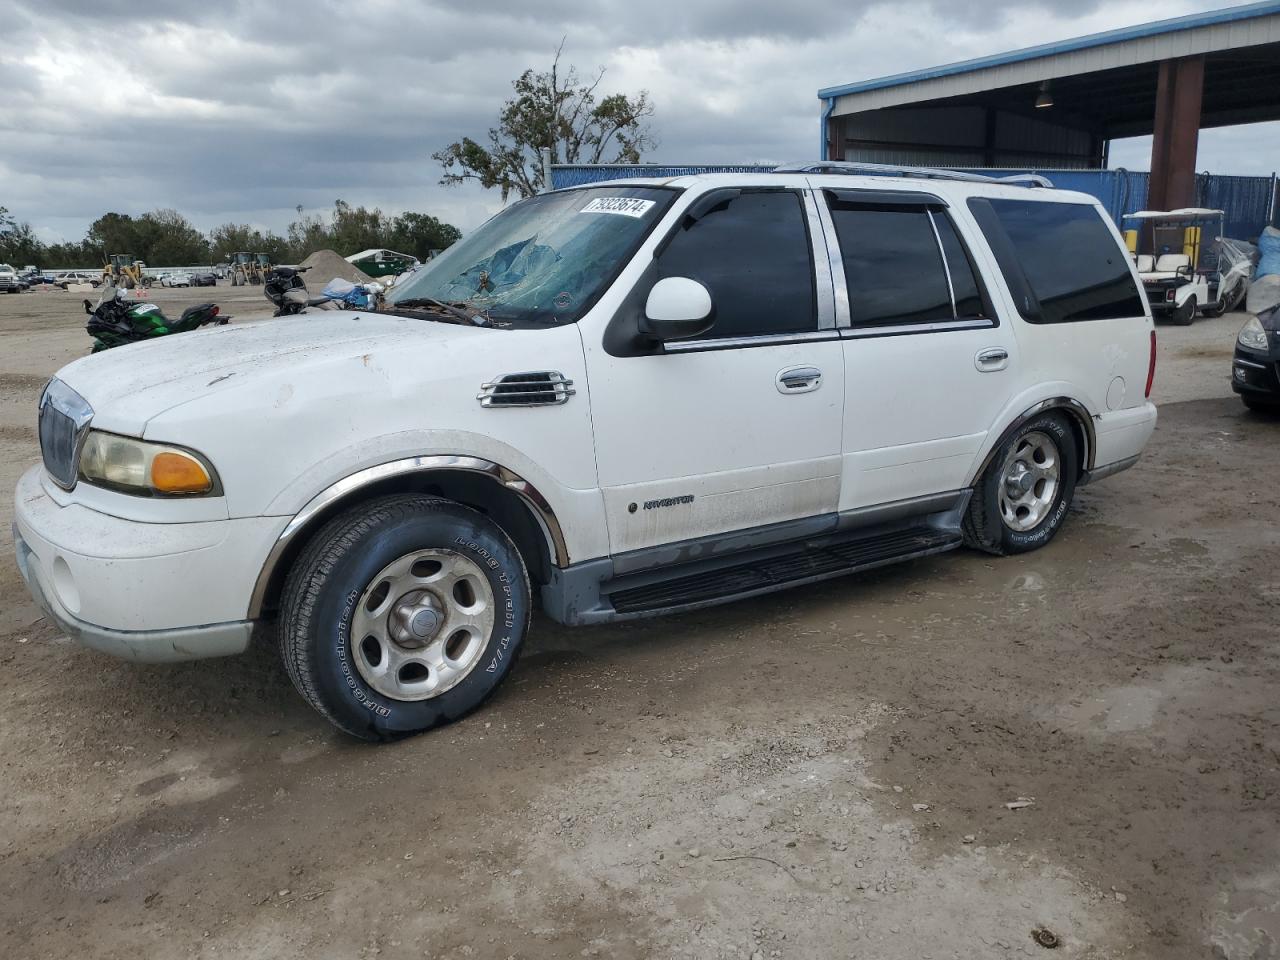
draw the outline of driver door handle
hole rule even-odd
[[[778,391],[783,394],[795,394],[811,392],[819,388],[822,380],[822,373],[820,369],[810,366],[798,366],[784,369],[778,373],[775,383]]]

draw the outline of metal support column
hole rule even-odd
[[[1204,67],[1203,55],[1161,62],[1159,68],[1148,202],[1148,207],[1157,211],[1194,205],[1196,196],[1195,171],[1203,89]]]

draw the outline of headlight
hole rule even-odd
[[[1251,316],[1239,332],[1237,340],[1240,345],[1247,348],[1263,352],[1268,351],[1268,341],[1267,334],[1257,316]]]
[[[87,436],[81,454],[79,472],[81,478],[90,483],[137,495],[150,496],[195,496],[220,493],[217,477],[211,465],[197,453],[173,446],[148,442],[101,431],[93,430]]]

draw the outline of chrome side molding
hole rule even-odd
[[[444,470],[474,473],[487,477],[515,493],[531,510],[551,548],[555,565],[561,567],[569,565],[569,557],[561,525],[547,500],[531,483],[502,465],[485,459],[465,456],[435,455],[402,459],[363,469],[336,482],[316,495],[289,521],[270,551],[254,586],[247,614],[247,619],[256,619],[261,616],[271,581],[282,558],[291,543],[317,515],[330,506],[362,488],[393,477]]]
[[[1070,414],[1081,427],[1085,442],[1080,461],[1081,472],[1087,473],[1093,470],[1096,445],[1096,435],[1093,418],[1086,407],[1080,401],[1066,397],[1057,397],[1040,401],[1024,411],[1007,426],[997,441],[990,449],[971,479],[971,483],[977,482],[977,478],[981,477],[996,455],[1000,447],[1011,432],[1035,416],[1048,410],[1060,409]]]

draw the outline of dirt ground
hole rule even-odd
[[[901,960],[1031,957],[1260,960],[1280,956],[1280,647],[1280,526],[1277,522],[1280,422],[1248,413],[1228,392],[1229,356],[1241,315],[1160,330],[1159,429],[1137,468],[1080,491],[1066,530],[1044,551],[1002,560],[966,551],[682,617],[572,631],[540,620],[513,677],[485,709],[451,728],[389,746],[371,747],[337,735],[299,699],[269,648],[235,659],[162,667],[129,665],[70,646],[30,603],[13,562],[8,498],[0,528],[0,958],[31,958],[867,958]],[[47,376],[89,346],[75,294],[0,296],[0,487],[38,459],[34,403]],[[238,317],[261,311],[257,289],[157,292],[165,309],[214,297]]]

